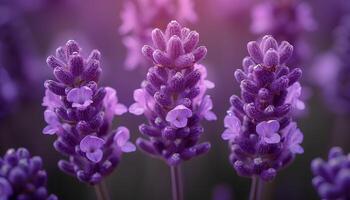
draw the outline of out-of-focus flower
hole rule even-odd
[[[271,0],[265,0],[255,6],[252,11],[252,18],[251,31],[256,34],[261,35],[270,34],[279,40],[284,40],[288,41],[295,47],[295,51],[294,55],[290,61],[293,65],[297,64],[299,65],[301,60],[304,60],[310,53],[310,49],[304,37],[305,33],[312,32],[317,28],[317,24],[314,19],[312,14],[312,10],[307,2],[301,2],[298,0],[283,0],[279,1]]]
[[[47,61],[48,65],[53,69],[53,73],[57,81],[49,80],[45,81],[46,95],[43,100],[43,104],[46,108],[45,114],[45,121],[49,124],[44,128],[43,133],[53,135],[57,135],[57,139],[54,143],[55,149],[64,155],[68,156],[70,160],[61,160],[58,164],[60,169],[68,174],[75,176],[81,181],[94,185],[98,183],[106,176],[112,172],[119,162],[122,152],[130,152],[135,150],[132,143],[128,141],[130,136],[128,130],[124,127],[120,127],[113,131],[109,130],[114,116],[123,114],[126,110],[125,106],[119,103],[114,89],[109,87],[106,88],[98,86],[99,76],[101,72],[100,61],[100,52],[94,49],[86,60],[81,55],[81,49],[75,41],[69,40],[64,47],[59,47],[56,51],[56,56],[48,56]],[[121,140],[118,135],[123,135]]]
[[[0,118],[4,117],[7,113],[11,111],[12,107],[16,102],[16,100],[18,96],[18,89],[16,83],[12,80],[7,72],[4,68],[0,67]]]
[[[6,153],[0,160],[0,200],[15,199],[25,199],[48,200],[56,200],[58,199],[54,194],[49,194],[46,188],[47,176],[46,172],[43,168],[43,163],[41,157],[37,156],[32,157],[27,149],[23,148],[16,149],[9,149]]]
[[[212,104],[210,97],[204,94],[208,88],[213,87],[213,84],[205,79],[206,73],[203,66],[198,66],[197,62],[205,56],[207,51],[205,47],[196,47],[200,37],[197,32],[184,28],[177,21],[170,21],[164,33],[159,29],[153,29],[152,34],[154,46],[145,45],[142,49],[143,54],[155,64],[149,69],[146,80],[143,82],[140,89],[135,90],[134,95],[135,103],[129,107],[130,112],[137,115],[144,114],[147,118],[149,123],[140,125],[139,130],[148,140],[141,138],[137,140],[138,147],[150,154],[164,159],[169,165],[174,166],[179,164],[183,161],[205,153],[209,150],[210,144],[206,142],[198,144],[200,136],[204,131],[200,123],[203,118],[209,120],[216,120],[215,114],[211,112]]]
[[[292,106],[298,110],[304,110],[305,108],[305,103],[299,98],[301,98],[302,88],[300,83],[298,82],[295,83],[287,89],[288,94],[286,98],[285,102],[291,104]]]
[[[128,110],[126,106],[120,103],[119,102],[117,96],[116,90],[110,87],[105,87],[106,93],[106,95],[103,101],[103,105],[105,108],[109,108],[105,111],[105,118],[111,123],[115,115],[121,115],[127,112],[127,110]]]
[[[328,156],[328,161],[325,161],[320,158],[314,159],[311,164],[311,168],[314,175],[312,182],[319,195],[323,199],[327,200],[338,199],[350,199],[350,155],[345,155],[340,147],[334,147],[330,149]]]
[[[271,36],[264,36],[260,42],[252,41],[247,44],[249,56],[243,59],[243,70],[239,69],[235,71],[235,79],[240,84],[241,92],[241,97],[234,95],[230,98],[231,106],[225,119],[225,130],[221,137],[225,140],[228,140],[231,151],[230,160],[236,171],[239,175],[248,177],[259,176],[262,180],[269,181],[275,177],[278,171],[290,163],[294,159],[295,155],[304,152],[300,144],[303,139],[302,133],[296,128],[296,123],[292,122],[291,112],[297,107],[293,103],[297,96],[294,88],[302,73],[301,69],[297,68],[292,70],[285,64],[292,55],[293,47],[288,42],[284,41],[280,44]]]
[[[350,68],[349,64],[350,40],[350,16],[345,16],[336,31],[335,38],[334,48],[328,52],[323,54],[317,58],[314,64],[313,71],[314,76],[312,77],[314,81],[318,86],[322,88],[322,92],[325,100],[328,104],[328,108],[338,114],[344,114],[348,115],[350,112]]]
[[[119,29],[120,32],[123,37],[123,42],[127,49],[127,56],[125,62],[125,67],[128,69],[134,69],[139,66],[145,66],[147,63],[141,53],[140,50],[144,44],[152,44],[151,31],[153,28],[165,26],[170,20],[175,19],[184,24],[196,22],[197,16],[194,10],[194,5],[193,0],[129,0],[125,2],[124,7],[121,13],[122,23]]]

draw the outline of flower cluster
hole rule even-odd
[[[203,59],[207,51],[205,47],[196,47],[199,40],[199,34],[195,31],[191,31],[187,28],[182,28],[180,24],[175,21],[170,21],[164,33],[159,29],[152,30],[153,47],[145,45],[142,50],[143,54],[153,62],[154,66],[149,69],[146,80],[142,84],[140,89],[135,90],[134,95],[135,102],[129,109],[130,112],[136,115],[144,114],[148,120],[148,124],[143,124],[139,126],[140,133],[150,139],[146,140],[140,137],[137,141],[139,148],[152,155],[163,158],[169,165],[173,166],[178,165],[181,161],[190,159],[194,157],[207,152],[211,146],[208,142],[197,144],[204,130],[200,123],[203,118],[207,120],[216,120],[215,114],[211,112],[212,106],[212,102],[209,95],[205,95],[205,91],[209,88],[214,87],[213,83],[206,79],[206,70],[204,66],[196,63],[200,60]]]
[[[176,19],[183,23],[195,22],[197,19],[197,15],[195,14],[193,0],[127,0],[125,3],[122,13],[121,12],[122,24],[119,30],[124,37],[123,42],[128,50],[128,54],[125,63],[126,69],[133,69],[139,66],[143,66],[147,64],[140,51],[140,50],[144,44],[151,44],[152,40],[150,36],[153,28],[165,25],[172,19]]]
[[[4,158],[0,158],[0,200],[15,199],[22,200],[26,199],[47,200],[57,200],[56,196],[52,194],[48,194],[46,187],[47,177],[46,171],[42,169],[43,165],[41,157],[37,156],[32,157],[27,149],[23,148],[16,149],[9,149],[3,157]]]
[[[325,161],[320,158],[317,158],[313,160],[311,165],[312,171],[315,177],[313,178],[312,182],[317,191],[321,198],[326,200],[339,199],[350,199],[350,154],[345,155],[340,147],[334,147],[329,151],[328,160],[329,161]]]
[[[349,61],[350,43],[350,15],[344,17],[341,22],[340,26],[337,28],[335,36],[335,43],[333,49],[317,58],[314,67],[314,71],[315,77],[313,77],[315,83],[321,87],[323,92],[324,98],[329,105],[329,108],[333,111],[339,114],[350,114],[350,95],[349,91],[350,87],[350,66],[348,65]]]
[[[130,135],[129,130],[124,127],[120,127],[112,131],[109,130],[115,115],[120,115],[127,112],[127,108],[123,105],[119,103],[114,89],[109,87],[99,87],[98,82],[101,71],[100,62],[100,52],[94,49],[86,60],[80,55],[81,49],[75,41],[69,40],[64,47],[59,47],[56,51],[56,56],[49,56],[47,60],[48,65],[53,69],[53,73],[57,81],[49,80],[45,81],[46,94],[43,100],[43,104],[46,108],[44,115],[47,124],[42,133],[57,136],[54,146],[57,151],[69,157],[69,161],[63,160],[59,161],[58,165],[61,170],[69,174],[77,177],[80,181],[95,184],[101,181],[103,177],[111,173],[118,163],[122,152],[130,152],[135,150],[135,146],[129,141]]]
[[[252,11],[252,18],[251,31],[256,34],[262,35],[266,34],[270,34],[279,40],[285,40],[289,42],[296,47],[293,59],[289,60],[294,64],[304,58],[308,55],[310,50],[307,44],[303,38],[304,33],[310,32],[315,30],[317,26],[315,21],[312,15],[312,10],[308,3],[304,2],[300,2],[297,0],[276,1],[274,0],[266,0],[261,3],[255,6]]]
[[[239,69],[235,70],[235,79],[240,84],[241,92],[241,97],[234,95],[230,98],[231,106],[224,120],[226,130],[222,133],[222,138],[229,141],[229,145],[231,150],[230,160],[239,175],[248,177],[257,176],[266,181],[272,180],[278,171],[292,161],[296,154],[303,154],[303,149],[300,145],[303,139],[303,135],[291,118],[291,111],[305,105],[299,100],[300,92],[300,85],[298,81],[301,76],[302,72],[298,67],[292,70],[284,63],[291,57],[294,47],[284,40],[280,45],[272,36],[264,36],[260,42],[252,41],[247,44],[249,56],[243,59],[243,70]]]

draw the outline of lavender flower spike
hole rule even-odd
[[[123,9],[121,13],[122,23],[119,29],[120,34],[123,36],[123,42],[127,50],[127,56],[125,62],[125,67],[131,70],[141,66],[147,66],[147,63],[140,51],[143,45],[152,43],[151,33],[152,29],[160,25],[165,26],[170,20],[175,19],[184,24],[193,23],[197,20],[197,16],[194,10],[194,0],[126,0]]]
[[[49,194],[46,188],[47,176],[46,171],[42,169],[43,165],[41,157],[37,156],[32,157],[27,149],[23,148],[16,149],[9,149],[6,153],[0,160],[0,200],[15,199],[21,200],[24,199],[47,200],[56,200],[58,199],[54,194]]]
[[[195,31],[184,28],[177,21],[170,21],[165,32],[158,29],[152,30],[153,46],[145,45],[142,50],[143,54],[155,64],[149,69],[146,80],[142,84],[140,89],[135,90],[134,95],[135,103],[129,107],[129,111],[136,115],[144,114],[148,120],[148,123],[140,125],[139,129],[142,135],[149,139],[138,138],[137,145],[144,151],[154,156],[164,159],[169,166],[178,166],[182,161],[187,160],[205,153],[209,150],[210,146],[208,142],[202,143],[198,143],[201,135],[204,131],[200,123],[203,118],[207,120],[216,120],[215,114],[211,111],[212,107],[212,102],[209,96],[204,94],[207,88],[214,85],[205,79],[206,70],[204,66],[196,63],[200,60],[203,59],[207,51],[205,47],[196,47],[199,40],[199,34]]]
[[[345,155],[340,147],[333,147],[329,152],[328,157],[328,161],[325,161],[320,158],[317,158],[312,161],[311,168],[314,175],[312,182],[319,195],[322,199],[329,200],[337,199],[341,200],[350,199],[350,154]]]
[[[120,127],[112,131],[109,130],[115,115],[121,115],[128,111],[125,106],[119,103],[114,89],[109,87],[102,87],[98,86],[99,77],[102,70],[100,66],[100,52],[94,49],[86,60],[81,55],[81,49],[75,41],[69,40],[64,47],[59,47],[56,51],[56,56],[49,56],[47,60],[48,65],[52,68],[56,81],[51,80],[45,81],[46,94],[43,100],[43,104],[46,108],[44,115],[47,124],[42,133],[57,136],[54,146],[57,151],[69,157],[69,160],[63,160],[59,161],[58,165],[61,170],[70,175],[75,176],[81,181],[94,185],[99,183],[106,176],[112,172],[119,162],[123,152],[130,152],[135,151],[135,146],[129,141],[130,135],[129,130],[124,127]]]
[[[291,111],[300,107],[299,94],[294,88],[296,83],[300,88],[300,85],[298,81],[303,72],[298,68],[291,70],[286,65],[287,60],[292,56],[293,47],[288,42],[284,41],[280,44],[271,36],[264,36],[259,42],[253,41],[247,44],[249,56],[243,59],[243,70],[239,69],[235,71],[235,79],[240,84],[241,92],[241,97],[234,95],[230,98],[231,106],[224,121],[226,130],[222,133],[222,138],[228,141],[231,151],[230,160],[237,173],[241,176],[250,177],[258,177],[265,181],[273,180],[279,170],[283,168],[293,160],[296,154],[303,154],[303,149],[300,145],[303,140],[303,135],[291,118]]]

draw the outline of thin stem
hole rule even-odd
[[[252,178],[252,182],[251,187],[249,200],[261,200],[262,181],[261,180],[259,177],[255,176]]]
[[[94,186],[97,197],[98,200],[110,200],[109,193],[108,195],[108,191],[104,182],[105,181],[101,181],[100,183]]]
[[[179,166],[171,166],[171,176],[172,188],[172,192],[173,200],[183,200],[183,192],[182,179],[181,170]]]

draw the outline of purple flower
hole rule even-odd
[[[81,49],[75,41],[69,40],[64,47],[59,47],[56,51],[56,56],[50,56],[46,59],[48,64],[52,69],[56,80],[47,80],[44,84],[46,88],[46,96],[44,97],[43,104],[46,108],[45,114],[45,120],[48,124],[43,131],[46,134],[54,134],[58,137],[54,143],[55,150],[68,157],[68,160],[60,160],[58,164],[60,169],[64,172],[70,175],[75,176],[81,181],[92,185],[97,184],[106,176],[113,172],[120,160],[122,152],[131,152],[130,148],[131,144],[125,141],[126,148],[114,143],[113,141],[119,130],[110,130],[115,115],[121,115],[127,111],[126,107],[119,103],[115,90],[109,87],[102,87],[98,86],[99,77],[102,70],[100,66],[100,52],[96,50],[92,51],[88,58],[81,57]]]
[[[300,144],[302,143],[303,139],[303,135],[301,131],[297,128],[297,124],[295,122],[291,122],[284,130],[281,131],[284,136],[286,137],[285,144],[286,148],[290,150],[291,152],[296,154],[300,154],[304,153],[304,151]]]
[[[343,153],[342,149],[339,147],[334,147],[330,149],[328,156],[328,161],[325,161],[320,158],[314,159],[311,164],[311,168],[315,178],[312,179],[312,183],[321,198],[326,200],[339,199],[350,199],[350,192],[349,194],[350,187],[350,154],[347,155]]]
[[[135,90],[134,95],[135,103],[130,106],[129,111],[134,114],[139,115],[143,114],[147,118],[149,123],[140,125],[139,129],[143,136],[149,139],[138,138],[137,143],[138,147],[150,154],[164,159],[169,165],[174,166],[199,155],[206,153],[210,147],[209,143],[199,143],[200,136],[204,131],[200,123],[202,119],[211,120],[215,120],[216,116],[211,110],[213,106],[209,95],[205,95],[206,89],[214,87],[214,84],[206,80],[206,71],[204,66],[196,64],[199,60],[203,59],[207,51],[205,47],[196,47],[200,37],[197,32],[184,28],[177,21],[170,21],[165,32],[158,29],[153,29],[152,34],[154,45],[152,46],[145,45],[142,49],[143,55],[154,63],[154,67],[149,68],[146,79],[142,84],[140,89]]]
[[[199,114],[203,116],[206,120],[211,121],[217,120],[217,117],[214,112],[210,111],[213,109],[213,104],[211,99],[209,95],[206,95],[202,100],[199,107]]]
[[[101,161],[103,157],[103,153],[102,148],[105,143],[105,141],[99,137],[88,135],[83,138],[80,143],[80,150],[85,153],[86,153],[86,157],[91,161],[95,163],[97,163]]]
[[[129,108],[129,112],[135,115],[142,115],[146,111],[153,108],[154,104],[155,103],[151,101],[152,97],[143,89],[138,89],[134,91],[134,97],[135,103],[130,106]]]
[[[63,106],[63,104],[61,100],[60,101],[60,97],[49,90],[45,90],[45,97],[44,95],[42,106],[44,106],[51,110],[55,110],[53,109],[58,108],[62,106]]]
[[[235,115],[231,114],[225,116],[224,123],[225,128],[226,128],[224,132],[223,132],[221,136],[223,140],[228,140],[232,141],[239,135],[241,127],[241,122]]]
[[[300,99],[302,91],[302,88],[299,82],[296,82],[287,89],[287,93],[288,92],[285,102],[286,103],[288,103],[292,105],[292,107],[296,108],[298,110],[304,110],[305,108],[305,103]]]
[[[300,145],[303,139],[303,135],[292,120],[292,112],[298,108],[300,92],[301,87],[298,82],[303,72],[298,68],[291,69],[285,64],[292,55],[293,50],[293,46],[285,41],[279,44],[272,36],[264,36],[259,42],[253,41],[248,43],[247,48],[250,55],[243,59],[243,70],[239,69],[235,71],[235,79],[240,84],[241,92],[241,97],[234,95],[230,98],[231,107],[229,110],[224,122],[226,128],[221,138],[228,141],[231,150],[230,161],[238,174],[247,177],[258,176],[265,181],[270,181],[276,176],[277,172],[288,164],[294,159],[295,155],[304,152]]]
[[[192,115],[192,111],[188,108],[183,105],[179,105],[174,108],[174,109],[169,111],[166,116],[166,121],[177,128],[182,128],[187,126],[188,120]]]
[[[124,127],[119,127],[117,130],[115,135],[113,139],[115,143],[120,149],[123,152],[131,152],[136,151],[136,148],[134,144],[129,141],[130,137],[130,133],[128,129]]]
[[[178,20],[182,23],[196,22],[197,17],[194,11],[193,0],[148,0],[140,1],[136,0],[134,1],[125,1],[124,7],[121,13],[122,23],[119,29],[120,32],[123,37],[123,42],[128,50],[127,57],[125,61],[125,67],[131,70],[137,67],[147,65],[147,63],[140,52],[140,50],[144,44],[151,44],[153,39],[150,34],[152,29],[161,24],[166,25],[166,23],[172,19]]]
[[[53,135],[57,133],[61,130],[61,124],[58,117],[57,116],[55,112],[49,109],[47,109],[46,111],[45,109],[44,116],[45,121],[48,125],[43,129],[43,132],[44,134]]]
[[[85,86],[84,86],[80,88],[74,88],[68,92],[67,96],[67,100],[72,103],[72,107],[80,109],[86,109],[93,101],[91,100],[92,98],[93,93],[91,89],[89,87]]]
[[[118,100],[116,90],[110,87],[106,87],[105,89],[106,91],[106,95],[103,101],[103,105],[106,110],[105,112],[105,116],[107,120],[111,123],[115,115],[121,115],[127,112],[127,108],[125,105],[118,103]]]
[[[37,156],[32,157],[27,149],[23,148],[18,148],[17,150],[13,149],[9,149],[6,153],[0,160],[0,200],[15,199],[31,199],[54,200],[58,199],[54,194],[49,194],[46,188],[47,176],[46,172],[43,168],[43,163],[41,157]]]
[[[274,120],[270,120],[268,121],[264,121],[257,124],[256,129],[256,133],[261,137],[263,141],[269,144],[275,144],[280,142],[281,138],[279,134],[277,132],[279,131],[280,125],[278,121]]]

